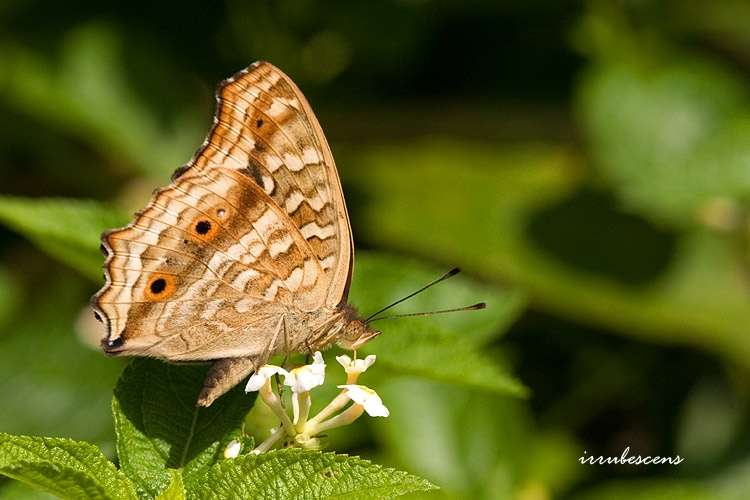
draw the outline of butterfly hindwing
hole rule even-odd
[[[110,342],[122,338],[122,349],[126,354],[149,355],[171,359],[213,359],[251,354],[259,348],[253,341],[273,332],[285,310],[295,304],[313,306],[314,290],[322,272],[307,243],[284,214],[258,186],[235,170],[214,169],[200,176],[186,176],[159,191],[129,227],[108,233],[102,242],[109,253],[106,265],[108,283],[96,298],[96,306],[108,323]]]

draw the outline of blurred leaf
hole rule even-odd
[[[17,315],[0,334],[0,399],[3,409],[0,413],[0,430],[21,434],[61,435],[97,443],[110,456],[114,455],[110,408],[111,390],[122,367],[120,360],[106,358],[101,352],[86,348],[75,335],[74,325],[92,290],[84,281],[68,271],[44,277],[43,284],[29,282],[30,300],[25,300]],[[91,316],[88,309],[85,314]]]
[[[438,381],[500,392],[516,396],[526,396],[526,388],[510,374],[508,368],[501,365],[497,359],[492,359],[481,351],[481,347],[461,337],[460,332],[449,332],[421,323],[414,319],[408,320],[404,319],[387,326],[383,325],[383,334],[362,348],[363,352],[377,354],[380,364],[389,368],[395,373],[416,375]]]
[[[670,53],[668,65],[649,60],[641,65],[611,62],[596,65],[587,72],[579,92],[580,116],[595,162],[629,207],[656,219],[682,223],[693,221],[706,204],[717,198],[750,201],[750,119],[747,96],[742,84],[736,77],[710,61],[690,59]]]
[[[508,430],[512,440],[501,445],[506,449],[513,448],[514,440],[520,436],[518,425],[523,425],[523,421],[512,418],[506,420],[506,412],[498,412],[494,406],[489,410],[494,416],[498,425],[490,424],[484,418],[484,406],[470,406],[470,392],[456,387],[448,387],[422,380],[407,378],[397,378],[378,385],[378,391],[391,412],[388,419],[373,419],[370,423],[377,433],[384,447],[384,452],[397,464],[436,483],[447,494],[466,493],[479,486],[473,483],[473,475],[480,476],[495,464],[497,449],[502,443],[495,431],[502,433]],[[468,427],[462,427],[458,415],[465,410],[472,412],[478,419]],[[472,450],[473,470],[465,461],[464,450]],[[482,440],[469,440],[466,435],[474,432],[485,435]],[[500,405],[517,406],[511,402],[501,402]],[[485,403],[491,398],[487,397]]]
[[[745,457],[744,461],[724,467],[715,477],[708,481],[708,485],[720,496],[721,500],[741,500],[745,499],[750,488],[750,462]]]
[[[669,30],[678,29],[681,35],[685,33],[693,36],[697,35],[711,47],[710,51],[731,50],[735,55],[731,58],[746,61],[750,50],[750,35],[745,28],[745,24],[750,15],[750,5],[743,0],[719,0],[710,2],[673,0],[665,3],[670,13],[669,19],[661,19],[670,25]]]
[[[132,483],[107,460],[98,448],[88,443],[74,441],[69,439],[16,436],[0,433],[0,473],[66,498],[109,499],[137,499]]]
[[[173,131],[164,130],[129,87],[129,76],[122,64],[120,53],[121,41],[111,27],[93,24],[71,32],[65,40],[58,61],[51,63],[40,56],[26,49],[10,45],[0,46],[0,52],[5,62],[0,70],[0,85],[6,90],[2,94],[8,105],[77,136],[109,158],[124,159],[146,175],[167,174],[186,161],[200,140],[200,127],[195,120],[184,117],[176,124]]]
[[[427,478],[440,486],[442,494],[449,498],[512,498],[533,480],[544,492],[563,492],[579,474],[578,465],[569,453],[572,445],[570,439],[559,434],[552,440],[549,433],[538,434],[534,429],[533,420],[524,402],[482,391],[471,391],[461,388],[441,385],[422,380],[403,377],[380,382],[377,389],[392,412],[388,419],[374,419],[369,422],[383,443],[385,456],[394,463]],[[562,464],[568,460],[572,465]]]
[[[462,384],[519,395],[525,394],[524,387],[495,362],[481,352],[487,340],[502,333],[519,314],[524,304],[523,296],[518,291],[502,291],[457,277],[420,294],[394,311],[430,311],[485,301],[489,305],[485,310],[416,318],[402,318],[373,323],[384,332],[362,349],[363,351],[378,354],[379,364],[389,367],[395,372],[413,374],[446,382]],[[350,299],[364,311],[373,312],[419,288],[443,273],[412,260],[367,252],[358,255]]]
[[[20,305],[22,292],[19,280],[11,273],[7,267],[0,265],[0,328],[6,325],[13,317],[17,312]]]
[[[425,480],[404,472],[376,465],[357,457],[292,449],[267,452],[260,455],[246,455],[230,460],[221,461],[212,467],[205,478],[196,486],[195,497],[203,499],[234,498],[322,498],[344,497],[354,499],[387,499],[415,491],[424,491],[434,489],[434,485]]]
[[[5,500],[53,500],[60,497],[58,497],[22,482],[13,480],[8,480],[1,483],[0,486],[0,496]]]
[[[154,496],[168,487],[174,479],[169,469],[180,469],[186,489],[193,489],[206,471],[221,458],[228,443],[239,436],[242,422],[255,400],[255,393],[245,394],[241,384],[207,408],[197,407],[196,403],[208,366],[178,366],[151,359],[135,359],[124,371],[116,387],[112,406],[116,432],[118,456],[122,470],[137,484],[141,496]]]
[[[66,199],[35,199],[5,196],[0,196],[0,221],[32,240],[37,246],[59,260],[68,264],[90,278],[100,280],[103,258],[98,249],[100,235],[104,230],[124,225],[125,218],[119,214],[94,201]]]
[[[698,381],[688,395],[678,423],[677,450],[682,457],[690,457],[690,461],[686,466],[696,468],[716,462],[737,439],[743,417],[743,406],[737,395],[724,381],[711,379]]]
[[[636,287],[571,266],[548,249],[539,247],[527,231],[531,219],[542,209],[549,209],[579,189],[581,168],[565,150],[540,146],[497,148],[471,143],[428,140],[407,146],[372,148],[349,160],[345,178],[355,191],[367,193],[353,212],[360,241],[429,257],[434,260],[459,264],[469,272],[528,290],[535,305],[581,322],[604,325],[619,332],[651,340],[686,343],[718,351],[745,366],[750,366],[750,340],[743,326],[750,323],[750,295],[733,242],[706,231],[689,232],[677,241],[675,254],[661,273]],[[611,259],[628,258],[628,252],[619,247],[611,249]],[[601,234],[600,243],[605,246],[608,234]],[[564,237],[572,238],[570,230]]]
[[[664,480],[635,480],[631,481],[621,481],[594,488],[582,494],[575,496],[575,500],[649,500],[657,498],[672,500],[723,500],[722,496],[711,489],[694,481]]]
[[[467,305],[482,301],[487,304],[486,310],[420,317],[419,323],[448,330],[462,331],[459,336],[473,344],[480,344],[502,335],[524,310],[525,296],[520,290],[483,284],[464,274],[459,274],[389,310],[387,314],[430,311]],[[413,292],[449,271],[449,266],[441,268],[410,257],[370,251],[357,252],[350,296],[351,300],[365,317]],[[392,326],[400,321],[379,323]]]
[[[558,431],[536,431],[530,441],[531,448],[525,469],[524,474],[527,479],[527,483],[537,485],[547,491],[560,495],[565,492],[587,472],[582,469],[580,464],[572,458],[577,456],[580,452],[580,446],[563,430]]]

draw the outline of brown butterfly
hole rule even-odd
[[[105,255],[105,285],[92,299],[96,317],[107,327],[102,346],[106,354],[155,357],[170,361],[213,361],[197,403],[206,407],[274,355],[322,349],[335,343],[352,350],[378,335],[347,303],[354,253],[351,229],[342,189],[329,145],[305,97],[289,77],[268,62],[257,62],[218,85],[215,124],[193,159],[173,174],[171,184],[156,191],[150,202],[127,227],[103,233],[101,248]]]

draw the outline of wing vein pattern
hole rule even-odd
[[[105,253],[105,286],[91,299],[97,315],[107,327],[106,344],[122,344],[125,353],[176,360],[215,359],[258,355],[266,346],[263,339],[276,338],[284,318],[295,311],[312,312],[324,307],[335,307],[346,300],[353,263],[352,237],[345,202],[332,154],[320,126],[307,101],[291,79],[269,63],[258,62],[218,85],[214,126],[193,158],[173,174],[171,184],[156,191],[150,201],[129,226],[103,234],[101,247]]]

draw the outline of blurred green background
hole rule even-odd
[[[91,439],[113,456],[113,434],[109,413],[111,390],[123,364],[98,352],[86,299],[101,285],[98,232],[124,223],[200,144],[212,120],[214,84],[259,58],[271,61],[293,77],[309,98],[333,147],[349,205],[359,257],[352,297],[355,303],[380,304],[459,264],[469,276],[419,298],[404,310],[459,305],[489,297],[488,312],[383,325],[391,339],[372,344],[383,368],[367,382],[380,392],[393,415],[332,434],[330,448],[363,456],[422,475],[443,488],[429,498],[596,499],[738,499],[750,496],[750,33],[750,5],[742,1],[517,2],[408,0],[379,2],[244,1],[160,3],[10,1],[0,6],[0,431]],[[580,465],[581,454],[617,456],[629,445],[632,454],[685,457],[680,466]],[[2,479],[0,498],[31,498],[31,491]]]

